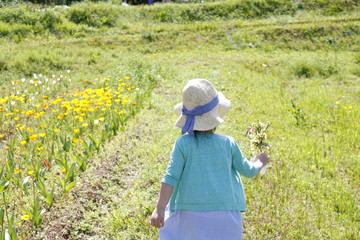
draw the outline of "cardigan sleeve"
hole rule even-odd
[[[181,177],[185,164],[185,157],[182,151],[181,150],[181,145],[179,139],[177,139],[174,145],[171,153],[170,160],[168,164],[166,172],[163,177],[162,182],[167,184],[173,187],[176,187]]]
[[[241,151],[236,142],[234,141],[232,141],[232,148],[231,146],[232,152],[232,162],[233,166],[238,173],[243,176],[249,178],[255,177],[258,174],[259,170],[257,166],[253,163],[249,161],[243,156]]]

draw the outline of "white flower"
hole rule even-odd
[[[35,74],[33,74],[34,79],[37,79],[37,75]]]
[[[52,81],[55,86],[56,82],[56,81],[54,80]]]
[[[57,75],[52,75],[52,78],[55,78],[56,76]]]
[[[27,80],[24,78],[22,78],[21,81],[24,82]]]
[[[45,82],[48,82],[49,79],[47,78],[46,77]]]
[[[30,83],[33,84],[35,82],[32,80],[30,80]]]
[[[99,120],[95,120],[94,123],[96,126],[99,122]]]
[[[42,76],[42,74],[39,74],[40,79]]]
[[[11,105],[15,105],[16,103],[13,101],[10,102]]]
[[[70,79],[69,79],[68,78],[69,82],[73,81]]]
[[[70,73],[70,70],[65,71],[68,73]]]

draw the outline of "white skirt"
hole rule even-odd
[[[160,240],[242,240],[242,220],[240,211],[199,211],[179,210],[172,212],[166,212],[164,226],[160,230]]]

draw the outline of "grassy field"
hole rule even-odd
[[[1,182],[11,182],[1,191],[7,194],[1,206],[9,216],[4,218],[3,230],[14,224],[19,239],[158,239],[157,231],[149,226],[149,218],[156,202],[161,178],[165,170],[173,142],[181,133],[173,125],[176,119],[172,106],[181,101],[181,90],[187,80],[200,77],[208,79],[233,102],[224,124],[217,129],[218,133],[234,136],[246,157],[251,155],[249,138],[245,136],[246,128],[254,122],[271,122],[268,134],[272,164],[265,174],[252,179],[243,179],[247,200],[247,211],[244,215],[244,239],[358,239],[360,227],[360,112],[360,20],[359,4],[355,1],[298,1],[302,4],[284,0],[264,1],[249,1],[245,0],[195,4],[171,4],[152,6],[124,7],[114,4],[78,4],[67,8],[50,8],[45,11],[30,11],[34,7],[22,5],[10,8],[0,8],[0,92],[8,95],[15,83],[23,78],[35,80],[34,75],[58,76],[63,75],[72,80],[58,87],[61,93],[88,88],[86,80],[92,82],[109,77],[111,83],[120,78],[131,77],[131,85],[148,92],[139,95],[140,110],[126,122],[126,127],[102,142],[99,149],[86,158],[87,169],[76,174],[74,187],[64,195],[54,179],[61,174],[63,168],[53,160],[53,172],[47,170],[43,181],[54,189],[53,203],[50,208],[41,192],[33,194],[40,198],[39,210],[46,209],[42,216],[42,224],[34,228],[34,221],[19,218],[32,208],[32,194],[28,195],[9,180],[14,175],[5,164],[9,158],[7,151],[0,151],[0,162],[3,167]],[[1,149],[5,149],[16,135],[11,131],[15,120],[7,120],[4,109],[0,119]],[[15,166],[27,166],[25,161],[16,159]],[[39,181],[37,177],[28,190],[32,192]],[[49,168],[45,163],[39,163],[39,170]],[[21,150],[14,151],[15,156],[22,156]],[[75,153],[81,152],[76,147],[72,147]],[[129,92],[129,96],[135,97],[135,92]],[[23,172],[29,169],[18,167]],[[23,195],[19,202],[14,200]]]

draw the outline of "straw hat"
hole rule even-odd
[[[186,122],[187,116],[182,113],[183,106],[190,111],[194,109],[195,107],[202,106],[212,101],[217,95],[219,100],[218,104],[211,110],[207,112],[200,116],[195,116],[195,121],[194,125],[193,130],[198,130],[203,131],[212,129],[216,127],[225,120],[221,118],[226,114],[230,107],[230,102],[221,92],[217,92],[215,88],[208,80],[204,79],[193,79],[188,82],[183,89],[183,102],[175,105],[174,110],[177,116],[179,116],[175,124],[176,127],[183,128]]]

